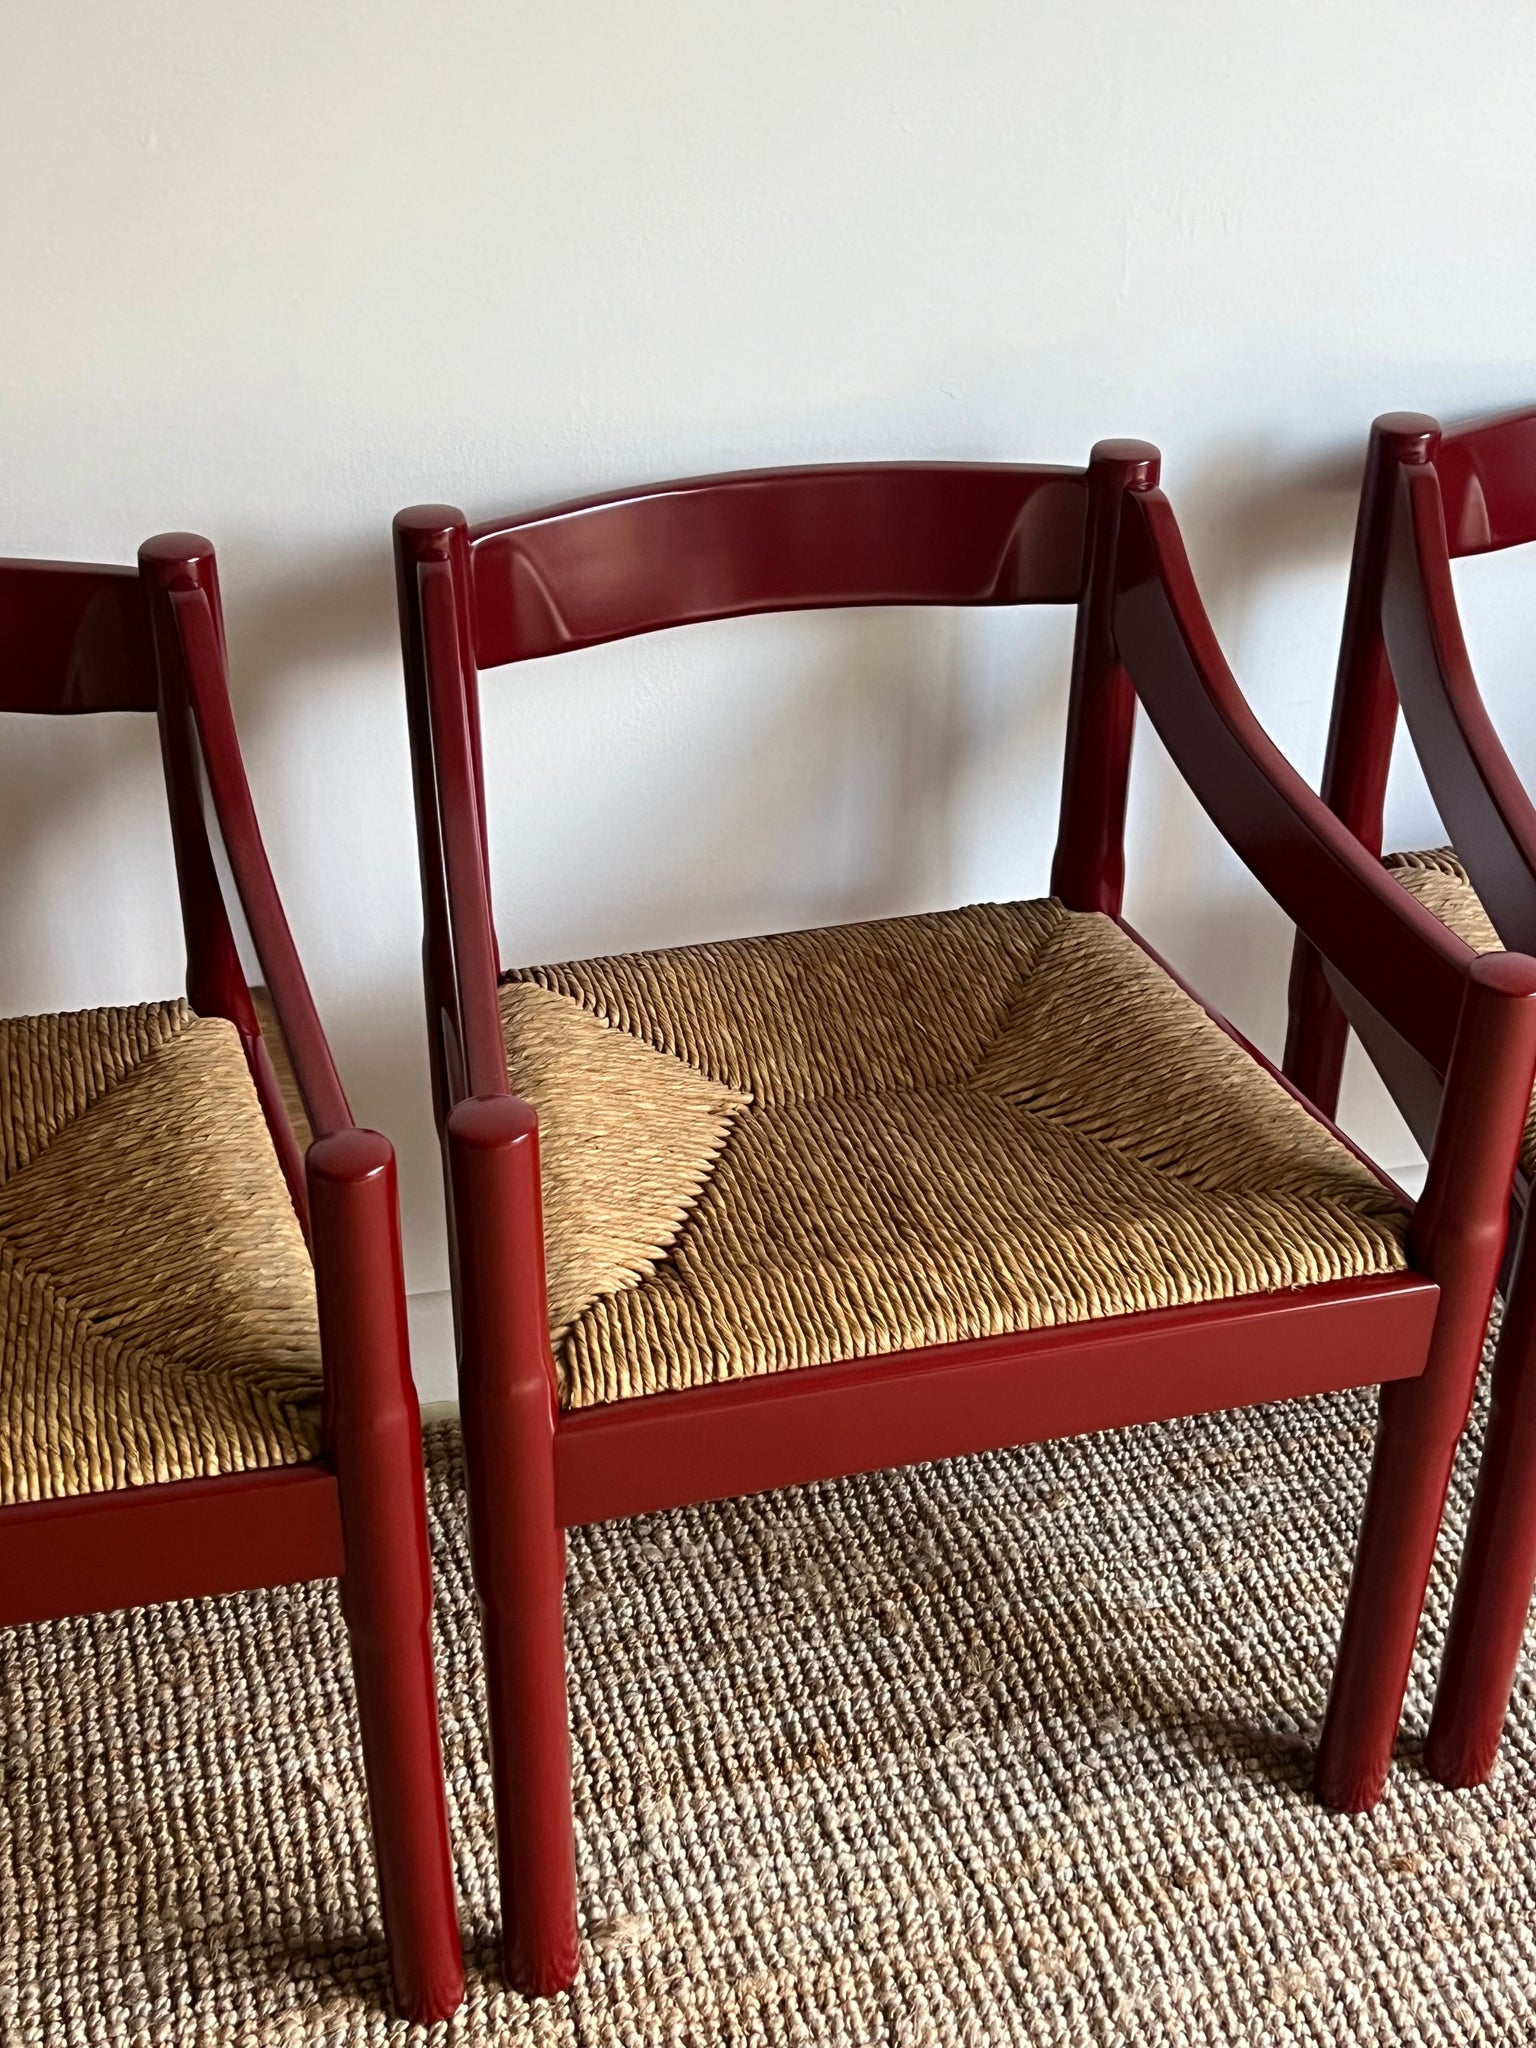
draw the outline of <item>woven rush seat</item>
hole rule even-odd
[[[1451,847],[1398,852],[1384,856],[1384,866],[1407,891],[1478,954],[1505,950],[1496,930],[1476,892],[1467,870]],[[1520,1148],[1520,1164],[1527,1174],[1536,1175],[1536,1096]]]
[[[313,1279],[308,1254],[233,1026],[172,1003],[0,1020],[0,1503],[6,1504],[302,1462],[317,1456],[320,1365]]]
[[[1405,1217],[1387,1189],[1105,916],[1070,912],[1053,898],[515,971],[502,981],[501,1008],[511,1086],[539,1111],[549,1309],[562,1403],[567,1408],[911,1348],[1399,1270],[1405,1266]]]

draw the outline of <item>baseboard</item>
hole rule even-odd
[[[447,1290],[411,1294],[407,1300],[413,1374],[424,1421],[449,1419],[458,1415],[457,1382],[451,1292]]]
[[[1421,1196],[1427,1173],[1427,1163],[1422,1156],[1416,1156],[1411,1163],[1390,1167],[1383,1169],[1397,1185],[1416,1200]]]

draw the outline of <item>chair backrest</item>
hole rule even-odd
[[[0,560],[0,710],[37,714],[148,713],[158,718],[188,961],[186,996],[198,1014],[226,1017],[239,1032],[299,1214],[307,1213],[302,1156],[265,1043],[234,931],[243,923],[276,1011],[309,1123],[317,1136],[350,1124],[350,1115],[280,904],[255,818],[230,708],[216,563],[210,543],[195,535],[170,533],[145,543],[136,568]]]
[[[0,560],[0,710],[47,714],[156,710],[159,685],[140,576],[130,568],[19,560]]]
[[[1465,645],[1450,566],[1452,559],[1536,540],[1536,412],[1526,412],[1451,435],[1428,435],[1398,451],[1390,488],[1378,498],[1377,515],[1384,525],[1380,626],[1390,674],[1416,754],[1445,826],[1502,940],[1514,950],[1536,953],[1536,811],[1498,736],[1479,691]]]
[[[506,1089],[494,998],[498,961],[486,860],[478,671],[685,624],[767,612],[853,606],[1077,604],[1080,613],[1073,673],[1094,679],[1070,734],[1059,889],[1085,907],[1117,909],[1132,700],[1116,673],[1108,634],[1106,520],[1126,479],[1155,473],[1157,452],[1140,443],[1103,442],[1087,467],[904,463],[765,470],[683,480],[473,526],[452,506],[413,507],[395,520],[398,583],[414,765],[433,1022],[434,1082],[440,1116],[459,1096]]]
[[[1526,953],[1536,951],[1536,815],[1485,711],[1466,655],[1450,568],[1452,559],[1536,540],[1536,408],[1446,431],[1430,416],[1406,413],[1383,414],[1372,425],[1362,483],[1322,787],[1325,804],[1373,856],[1381,853],[1385,797],[1400,708],[1442,820],[1506,944]],[[1330,1111],[1337,1100],[1348,1031],[1309,943],[1299,934],[1292,969],[1285,1071],[1314,1100]]]
[[[1536,408],[1446,432],[1429,416],[1389,413],[1373,424],[1362,488],[1323,786],[1324,800],[1372,852],[1381,852],[1384,801],[1399,708],[1446,829],[1507,946],[1536,953],[1536,812],[1488,717],[1467,655],[1450,567],[1452,559],[1536,541]]]
[[[478,669],[678,624],[774,609],[894,603],[1078,604],[1060,834],[1051,885],[1071,907],[1119,913],[1126,780],[1134,705],[1139,694],[1190,786],[1241,857],[1325,954],[1370,1050],[1421,1129],[1433,1128],[1471,974],[1472,953],[1396,887],[1285,762],[1253,720],[1224,664],[1196,593],[1172,513],[1156,487],[1157,452],[1140,443],[1101,443],[1086,469],[931,464],[758,472],[660,486],[473,527],[451,506],[416,507],[396,518],[397,565],[420,840],[438,1116],[464,1096],[505,1093],[480,744]]]
[[[481,669],[682,624],[771,611],[892,604],[985,605],[1076,601],[1080,594],[1086,510],[1084,471],[1059,468],[935,463],[769,470],[700,478],[564,505],[521,519],[492,522],[469,529],[475,661]]]
[[[1536,541],[1536,408],[1528,408],[1470,423],[1449,434],[1427,419],[1428,434],[1421,448],[1437,469],[1443,499],[1448,551],[1452,558],[1488,552]]]

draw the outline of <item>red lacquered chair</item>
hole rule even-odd
[[[1387,414],[1373,425],[1362,495],[1324,781],[1324,800],[1373,854],[1382,848],[1384,797],[1399,709],[1454,847],[1387,855],[1394,878],[1481,954],[1500,946],[1536,953],[1536,812],[1483,707],[1464,644],[1451,572],[1452,559],[1536,541],[1536,408],[1447,432],[1423,415]],[[1507,1299],[1493,1377],[1488,1432],[1426,1751],[1427,1768],[1449,1785],[1483,1782],[1495,1761],[1536,1573],[1536,1237],[1523,1225],[1536,1164],[1535,1114],[1525,1132],[1515,1185]],[[1336,1106],[1347,1030],[1321,963],[1303,935],[1294,956],[1286,1071],[1330,1114]],[[1399,1096],[1418,1137],[1426,1143],[1433,1127],[1423,1107]]]
[[[445,2017],[463,1990],[429,1638],[430,1589],[418,1411],[409,1371],[393,1150],[379,1134],[355,1127],[302,973],[259,836],[230,711],[216,565],[207,541],[173,534],[146,543],[136,569],[0,561],[0,710],[50,714],[138,712],[158,717],[188,958],[185,1000],[0,1021],[0,1316],[0,1623],[8,1624],[337,1576],[351,1647],[385,1928],[399,2010],[418,2021]],[[235,938],[243,920],[261,979],[253,991]],[[281,1029],[269,1051],[257,1009]]]
[[[775,471],[693,480],[474,527],[441,505],[402,513],[395,530],[425,898],[427,999],[451,1200],[472,1543],[486,1630],[505,1946],[516,1983],[546,1993],[571,1980],[578,1940],[562,1618],[563,1528],[595,1519],[1192,1412],[1381,1382],[1381,1431],[1317,1779],[1330,1804],[1369,1806],[1387,1773],[1446,1485],[1495,1284],[1507,1191],[1536,1062],[1536,961],[1475,955],[1391,882],[1276,753],[1246,710],[1205,622],[1149,447],[1108,442],[1085,469],[917,465]],[[501,974],[489,903],[478,671],[703,619],[836,604],[1077,605],[1063,802],[1052,899]],[[1334,962],[1362,1031],[1443,1106],[1424,1199],[1411,1208],[1120,920],[1125,783],[1138,692],[1186,779],[1257,878]]]

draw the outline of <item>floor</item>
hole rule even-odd
[[[1416,1757],[1447,1593],[1446,1549],[1390,1794],[1370,1817],[1332,1817],[1310,1803],[1307,1780],[1369,1448],[1370,1402],[1351,1395],[982,1458],[578,1532],[571,1541],[569,1618],[584,1930],[583,1975],[570,1995],[531,2006],[498,1979],[487,1779],[456,1430],[429,1428],[445,1739],[472,1988],[462,2015],[430,2038],[445,2044],[828,2044],[828,2048],[1119,2042],[1142,2044],[1513,2043],[1536,2039],[1536,1665],[1523,1669],[1504,1756],[1489,1788],[1453,1795],[1426,1779]],[[317,1587],[12,1631],[0,1638],[0,2039],[10,2048],[65,2044],[425,2042],[389,2018],[342,1642],[332,1589]]]

